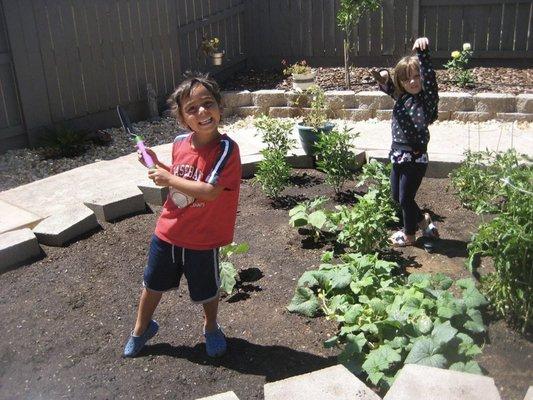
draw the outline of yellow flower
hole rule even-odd
[[[456,50],[457,51],[453,51],[451,54],[451,57],[454,59],[459,58],[461,54],[460,52]]]

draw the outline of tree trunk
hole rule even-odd
[[[345,35],[344,42],[344,52],[345,72],[345,85],[347,90],[350,90],[350,84],[349,63],[349,52],[350,44],[348,39]]]

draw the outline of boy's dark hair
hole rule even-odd
[[[203,85],[213,96],[218,105],[221,106],[222,97],[221,95],[219,86],[216,81],[207,74],[187,72],[185,74],[185,80],[181,82],[170,96],[167,101],[171,111],[171,115],[179,121],[182,122],[181,109],[181,102],[184,98],[189,97],[193,89],[198,85]]]

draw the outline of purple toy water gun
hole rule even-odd
[[[141,153],[144,161],[146,165],[149,169],[155,169],[156,165],[151,157],[147,152],[142,137],[136,134],[128,116],[124,109],[117,105],[117,112],[122,125],[127,134],[135,141],[137,147]]]

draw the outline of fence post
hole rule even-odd
[[[419,22],[420,4],[420,0],[413,0],[413,6],[412,23],[411,40],[411,44],[413,43],[416,38],[418,38],[419,34]]]
[[[18,86],[23,117],[27,131],[29,143],[33,145],[37,144],[41,128],[52,123],[43,66],[39,44],[39,39],[36,28],[32,0],[21,0],[17,1],[3,0],[6,24],[13,60],[13,64]]]

